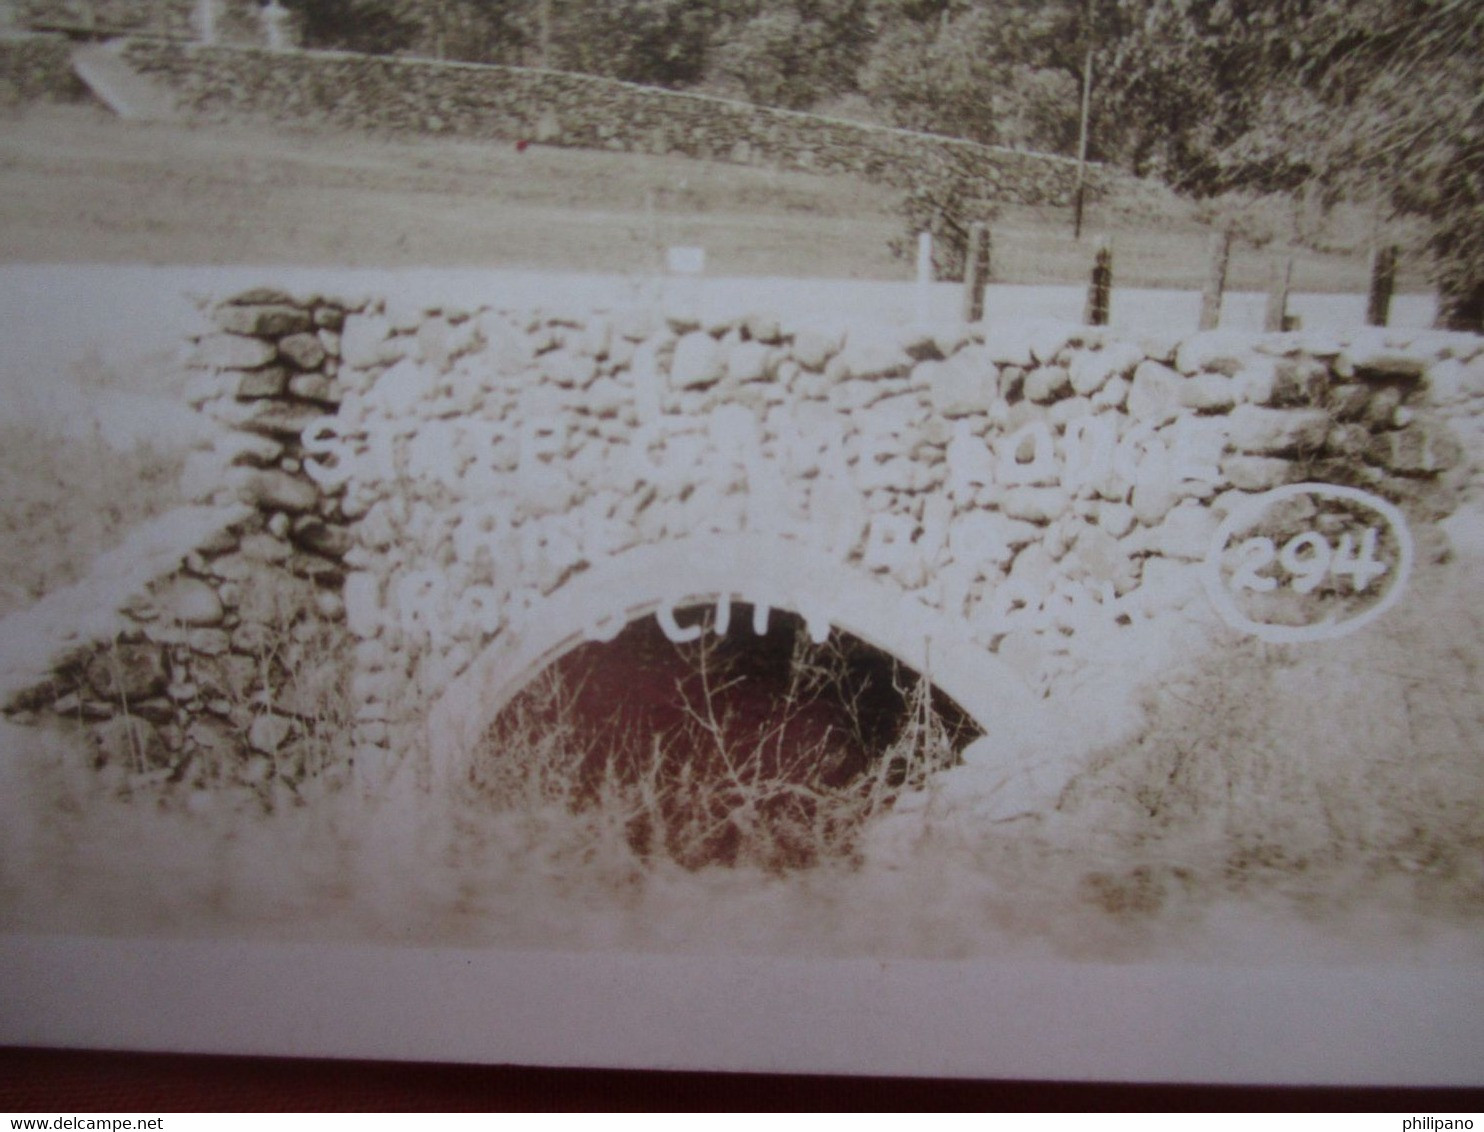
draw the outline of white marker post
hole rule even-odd
[[[918,235],[916,292],[916,322],[922,325],[929,321],[931,301],[931,288],[933,280],[932,253],[932,235],[928,232],[923,232]]]
[[[198,0],[196,11],[196,18],[199,37],[202,44],[211,46],[216,40],[216,0]]]
[[[260,13],[267,49],[275,51],[283,50],[289,46],[285,23],[289,16],[289,11],[276,0],[270,0],[270,3],[261,9]]]
[[[667,249],[667,267],[670,273],[677,275],[699,276],[704,273],[705,261],[705,249],[700,247],[672,246]]]
[[[671,309],[699,318],[704,310],[703,283],[706,255],[704,247],[686,246],[671,246],[666,249],[666,267],[670,276],[694,281],[690,284],[682,287],[678,295],[673,286],[667,285],[668,303]]]

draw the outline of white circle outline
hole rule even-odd
[[[1230,627],[1274,643],[1294,643],[1334,639],[1358,630],[1382,615],[1399,600],[1410,576],[1415,556],[1415,545],[1404,517],[1397,507],[1380,496],[1353,487],[1307,482],[1282,486],[1252,497],[1230,512],[1218,527],[1201,568],[1201,578],[1213,607]],[[1324,498],[1343,499],[1359,503],[1381,515],[1395,532],[1399,548],[1398,564],[1389,588],[1380,601],[1355,617],[1338,622],[1333,616],[1315,625],[1301,626],[1271,625],[1249,619],[1240,609],[1222,581],[1220,569],[1221,556],[1233,533],[1273,504],[1303,494],[1314,494]]]

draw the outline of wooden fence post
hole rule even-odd
[[[1271,332],[1289,330],[1289,318],[1287,314],[1287,306],[1294,260],[1291,256],[1282,259],[1274,258],[1272,265],[1272,276],[1264,314],[1264,330]]]
[[[989,226],[983,222],[973,222],[970,229],[964,278],[963,317],[965,322],[974,323],[982,320],[984,313],[984,293],[990,274],[990,261],[992,242]]]
[[[1233,233],[1226,231],[1213,234],[1210,241],[1208,271],[1203,289],[1199,321],[1199,330],[1213,329],[1219,326],[1222,302],[1230,256]]]
[[[1371,258],[1369,291],[1366,318],[1366,324],[1373,326],[1387,326],[1394,287],[1398,249],[1396,245],[1388,245],[1374,250]]]
[[[1113,257],[1111,246],[1106,236],[1098,240],[1092,271],[1083,321],[1088,325],[1101,326],[1107,325],[1110,313]]]

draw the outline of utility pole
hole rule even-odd
[[[1083,0],[1081,11],[1080,32],[1084,53],[1079,121],[1078,160],[1074,196],[1074,239],[1080,240],[1083,221],[1087,152],[1089,136],[1090,101],[1094,52],[1093,21],[1093,5],[1096,0]]]
[[[1093,50],[1089,42],[1084,59],[1079,131],[1078,156],[1074,204],[1074,239],[1080,239],[1083,218],[1090,104],[1090,94],[1093,60]]]

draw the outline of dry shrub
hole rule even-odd
[[[725,655],[711,634],[674,650],[682,669],[653,711],[627,715],[615,709],[605,722],[595,704],[615,705],[614,696],[591,685],[606,664],[640,689],[630,699],[654,698],[639,669],[614,652],[583,672],[582,663],[552,666],[501,714],[470,774],[471,788],[484,806],[521,822],[528,850],[543,845],[567,861],[672,862],[690,870],[710,865],[748,866],[779,872],[852,857],[861,828],[907,792],[921,788],[933,772],[953,764],[969,733],[965,719],[934,696],[928,683],[893,666],[863,677],[856,651],[836,639],[817,647],[796,631],[776,688],[761,687],[756,658]]]

